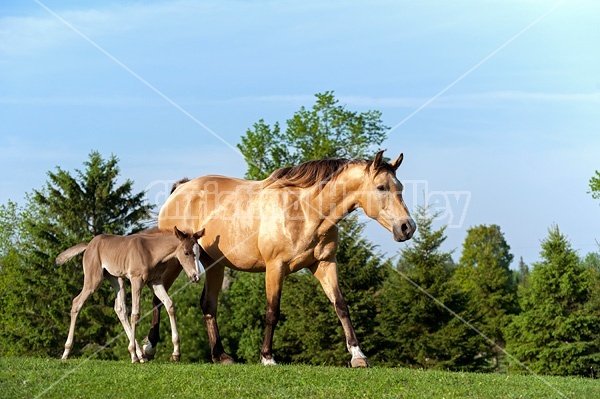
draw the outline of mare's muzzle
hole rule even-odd
[[[412,218],[408,217],[409,218],[403,218],[398,221],[398,223],[394,224],[393,228],[393,232],[394,240],[400,242],[406,241],[412,238],[413,235],[416,230],[416,225]]]

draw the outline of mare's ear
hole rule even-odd
[[[376,170],[380,167],[382,166],[385,161],[383,159],[383,154],[384,150],[380,150],[382,151],[377,152],[372,164],[372,168]]]
[[[204,235],[205,230],[203,227],[202,229],[196,232],[193,236],[194,240],[197,240]]]
[[[398,168],[401,164],[403,160],[403,153],[402,153],[398,156],[399,157],[390,163],[390,164],[394,170],[397,170]]]
[[[173,231],[176,236],[179,240],[183,240],[187,238],[188,236],[187,234],[181,231],[180,231],[175,225]]]

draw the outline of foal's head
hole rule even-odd
[[[359,204],[368,216],[376,220],[387,229],[392,232],[396,241],[405,241],[411,239],[416,229],[416,225],[414,221],[411,217],[402,197],[403,184],[396,178],[396,171],[402,162],[403,158],[403,154],[390,163],[383,160],[383,151],[379,151],[372,162],[367,164],[365,171],[365,178],[359,190],[360,193]]]
[[[174,233],[180,241],[176,251],[176,255],[181,265],[188,276],[191,282],[196,282],[200,280],[202,272],[202,267],[200,261],[200,256],[202,249],[197,240],[204,234],[204,229],[192,234],[190,234],[180,231],[175,225],[174,229]]]

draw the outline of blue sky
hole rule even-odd
[[[468,227],[483,223],[500,225],[516,259],[521,255],[528,264],[539,259],[540,241],[555,222],[582,254],[598,250],[600,205],[587,194],[589,178],[600,168],[600,54],[598,50],[600,3],[591,0],[439,1],[253,1],[20,1],[11,0],[0,3],[0,202],[23,201],[25,194],[44,185],[48,172],[58,166],[66,170],[82,169],[91,149],[119,157],[123,178],[134,179],[137,190],[147,190],[150,203],[162,204],[165,189],[176,179],[214,173],[242,177],[247,168],[234,148],[246,130],[259,120],[282,123],[302,106],[311,107],[314,94],[332,89],[342,104],[355,111],[381,110],[385,124],[392,128],[384,145],[390,158],[404,151],[405,159],[398,176],[407,186],[407,203],[411,208],[427,200],[444,212],[437,225],[448,224],[446,250],[457,248],[456,261]],[[367,224],[367,236],[390,256],[402,247],[375,221]]]

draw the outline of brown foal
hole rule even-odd
[[[202,250],[197,240],[204,234],[204,228],[193,234],[182,233],[177,227],[173,227],[173,233],[135,234],[127,236],[111,235],[98,235],[88,243],[80,243],[59,254],[56,260],[57,264],[62,264],[85,251],[83,259],[84,281],[82,292],[73,300],[70,328],[62,359],[66,360],[72,347],[77,316],[87,298],[97,290],[104,277],[108,279],[116,292],[115,309],[129,339],[129,350],[133,364],[146,361],[135,339],[136,326],[140,316],[140,296],[142,287],[147,284],[161,301],[169,314],[172,332],[172,340],[174,347],[172,358],[176,361],[180,359],[179,339],[176,325],[174,305],[163,284],[162,275],[168,265],[179,262],[192,282],[199,282],[203,270],[199,260]],[[132,294],[131,324],[127,319],[124,284],[125,277],[130,280]]]

